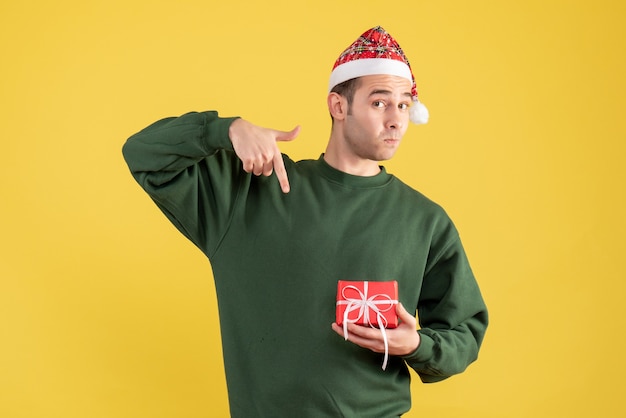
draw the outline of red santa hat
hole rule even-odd
[[[411,92],[413,103],[409,110],[411,122],[418,124],[426,124],[429,117],[428,109],[418,100],[418,95],[414,77],[408,60],[396,40],[379,25],[365,32],[339,56],[335,63],[330,77],[329,92],[337,85],[351,79],[368,75],[378,75],[382,74],[398,76],[408,79],[412,85]]]

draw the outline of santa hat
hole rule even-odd
[[[414,77],[408,60],[396,40],[381,27],[377,26],[365,32],[339,56],[335,63],[330,77],[329,92],[337,85],[351,79],[368,75],[377,75],[381,74],[399,76],[407,79],[412,83],[411,93],[413,104],[409,109],[411,122],[418,124],[424,124],[428,121],[429,113],[426,107],[419,101]]]

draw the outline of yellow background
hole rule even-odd
[[[319,156],[330,132],[325,100],[329,70],[339,53],[363,31],[379,23],[396,37],[412,62],[422,100],[432,112],[429,125],[411,127],[397,157],[386,164],[388,169],[444,206],[458,225],[490,309],[492,323],[479,360],[464,374],[433,386],[413,382],[414,408],[406,417],[624,417],[625,344],[623,339],[625,202],[625,141],[626,7],[622,1],[368,1],[305,0],[301,1],[80,1],[3,2],[0,8],[0,232],[0,416],[8,418],[135,417],[224,417],[228,414],[213,285],[207,260],[172,227],[130,177],[119,150],[128,136],[159,118],[195,110],[219,109],[223,115],[241,115],[259,124],[286,130],[301,123],[301,137],[281,148],[295,159]]]

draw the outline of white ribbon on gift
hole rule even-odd
[[[345,340],[348,340],[348,323],[356,323],[361,319],[371,327],[376,328],[370,317],[370,311],[376,313],[376,319],[383,338],[384,346],[384,358],[382,368],[385,371],[388,360],[388,342],[385,329],[387,325],[387,321],[382,312],[389,311],[398,301],[385,294],[375,294],[368,297],[368,282],[364,280],[363,292],[356,287],[351,285],[345,286],[342,290],[342,296],[344,300],[337,301],[337,305],[347,305],[343,317],[343,328]],[[348,288],[354,290],[358,293],[359,298],[350,298],[346,297],[345,292]],[[349,319],[349,313],[359,310],[358,315],[355,319]],[[390,305],[384,310],[377,305]]]

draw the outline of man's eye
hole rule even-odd
[[[406,103],[402,103],[398,105],[399,109],[404,110],[405,110],[410,106]]]
[[[381,108],[385,105],[384,104],[382,101],[374,101],[373,104],[374,107]]]

